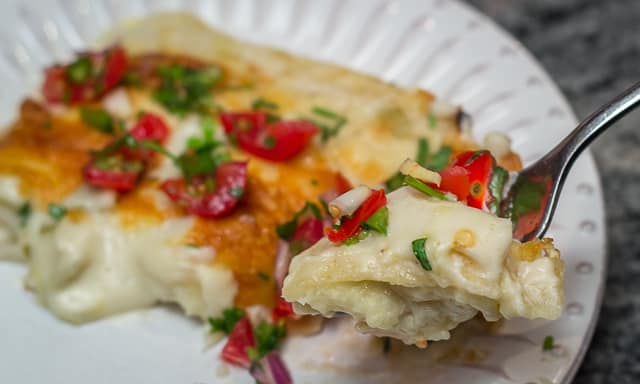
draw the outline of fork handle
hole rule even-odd
[[[600,134],[640,103],[640,82],[637,82],[611,101],[600,108],[585,119],[566,137],[540,160],[557,169],[557,176],[565,176],[571,166],[579,154]]]

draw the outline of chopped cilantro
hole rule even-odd
[[[367,230],[360,230],[360,231],[351,237],[344,240],[342,244],[345,245],[349,246],[357,244],[368,237],[369,233]]]
[[[387,192],[391,192],[403,186],[404,182],[404,175],[399,172],[396,172],[395,174],[388,179],[385,183],[385,191]]]
[[[157,69],[161,80],[160,86],[154,91],[153,96],[155,100],[161,104],[171,112],[179,115],[183,115],[189,112],[204,113],[210,110],[213,106],[211,98],[211,93],[215,84],[222,78],[222,73],[220,69],[216,67],[212,67],[200,69],[196,69],[178,65],[172,65]]]
[[[218,145],[215,139],[215,133],[218,128],[217,122],[209,115],[203,115],[200,120],[200,126],[202,133],[202,137],[190,137],[187,142],[187,147],[191,149],[199,149],[206,148],[210,149]]]
[[[444,170],[449,163],[450,156],[452,152],[452,148],[447,146],[442,146],[439,151],[432,155],[426,164],[426,168],[431,170],[437,172]]]
[[[427,138],[420,138],[418,141],[418,148],[416,156],[416,162],[422,166],[436,172],[444,170],[448,164],[452,151],[451,147],[443,146],[433,155],[429,155],[429,146]],[[385,183],[385,191],[390,192],[396,190],[405,184],[405,176],[396,171]]]
[[[371,230],[382,234],[387,235],[388,219],[388,208],[385,206],[380,208],[368,219],[363,223],[363,228]]]
[[[77,84],[81,84],[88,80],[92,74],[92,63],[88,57],[80,57],[75,61],[67,66],[65,70],[65,74],[67,79],[71,82]]]
[[[263,98],[258,98],[253,101],[251,106],[253,110],[265,109],[270,110],[276,110],[279,108],[277,104],[271,101],[267,100]]]
[[[126,73],[125,74],[122,80],[123,85],[128,86],[132,86],[136,87],[141,85],[142,81],[139,74],[136,72],[130,71]]]
[[[284,240],[289,240],[295,231],[298,225],[299,220],[305,215],[309,215],[310,214],[319,219],[322,218],[320,210],[316,204],[309,202],[307,202],[302,209],[295,214],[292,219],[276,227],[276,231],[279,237]]]
[[[114,121],[110,114],[103,109],[95,108],[81,107],[80,112],[82,120],[88,125],[104,133],[110,134],[114,133],[115,129]]]
[[[210,325],[210,332],[213,333],[218,332],[222,332],[226,334],[230,334],[233,328],[238,321],[245,315],[245,311],[241,308],[231,307],[223,310],[222,317],[216,318],[209,318],[208,321]]]
[[[253,350],[252,355],[252,360],[258,360],[270,352],[276,349],[278,345],[286,336],[286,328],[284,324],[281,325],[277,324],[270,324],[263,321],[256,326],[254,330],[254,334],[256,342],[256,346]]]
[[[257,276],[261,279],[265,281],[269,281],[270,280],[270,276],[267,273],[260,271],[257,274]]]
[[[425,245],[427,238],[418,238],[420,239],[413,240],[411,246],[412,244],[412,250],[414,255],[417,259],[423,268],[427,271],[431,271],[432,269],[428,259],[426,250]]]
[[[427,166],[427,162],[429,154],[429,147],[428,142],[426,138],[420,138],[418,141],[418,149],[416,157],[416,162],[422,166],[425,167]]]
[[[545,337],[543,343],[542,347],[543,351],[548,351],[553,349],[554,347],[554,337],[550,335]]]
[[[489,191],[492,198],[488,206],[490,210],[493,214],[499,214],[500,208],[502,202],[503,196],[502,196],[505,184],[507,182],[509,175],[507,171],[503,168],[499,166],[495,166],[492,173],[489,185]]]
[[[30,202],[26,201],[18,208],[17,213],[19,217],[21,226],[25,226],[27,223],[32,213],[32,207]]]
[[[48,206],[48,214],[54,219],[58,221],[62,219],[66,214],[67,213],[67,209],[63,206],[58,204],[52,203],[51,202]]]

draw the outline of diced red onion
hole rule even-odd
[[[282,286],[284,279],[287,275],[292,255],[291,254],[288,243],[281,239],[277,243],[277,251],[274,270],[274,278],[279,291]]]
[[[267,354],[258,362],[252,364],[249,371],[253,378],[262,384],[292,384],[293,382],[290,374],[286,366],[277,352],[273,351]]]
[[[437,173],[430,170],[422,166],[414,160],[408,158],[400,165],[400,173],[405,175],[409,175],[417,179],[439,186],[441,181],[441,176]]]
[[[345,216],[352,215],[369,196],[372,192],[371,188],[361,185],[344,193],[336,198],[328,204],[330,214],[335,219]]]

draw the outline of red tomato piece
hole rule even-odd
[[[67,93],[67,85],[65,75],[65,68],[61,66],[54,66],[46,69],[44,75],[44,82],[42,88],[43,97],[50,103],[60,103],[64,101]]]
[[[84,178],[87,183],[95,187],[114,190],[120,192],[127,192],[135,187],[140,176],[141,172],[131,171],[102,169],[95,166],[96,165],[92,162],[85,167],[83,171]]]
[[[90,64],[85,77],[81,82],[72,81],[67,74],[67,70],[73,63],[66,65],[55,65],[45,70],[45,78],[42,87],[42,92],[46,101],[50,103],[62,103],[71,104],[81,102],[97,100],[116,86],[125,75],[128,61],[124,49],[117,45],[100,52],[90,52],[79,55],[78,59],[88,59]]]
[[[234,365],[240,366],[245,368],[249,368],[250,362],[247,351],[248,348],[254,348],[256,344],[252,326],[248,318],[245,316],[238,321],[233,328],[222,351],[221,356],[222,360]]]
[[[220,165],[212,175],[201,175],[193,177],[189,184],[184,178],[170,179],[161,184],[161,188],[169,197],[173,201],[184,208],[188,213],[197,215],[206,218],[218,218],[223,217],[231,213],[241,199],[247,184],[247,162],[228,162]]]
[[[169,135],[169,128],[159,116],[149,113],[144,113],[137,122],[131,129],[129,133],[137,142],[148,141],[154,141],[161,144],[164,143]],[[146,162],[150,161],[155,156],[155,152],[151,150],[139,148],[136,149],[125,147],[121,149],[125,156],[142,160]]]
[[[104,65],[104,76],[103,80],[104,84],[104,92],[107,92],[116,86],[125,75],[127,69],[128,61],[125,50],[120,45],[115,45],[105,52],[106,58],[106,62]]]
[[[352,189],[353,189],[353,187],[350,182],[346,179],[342,173],[337,173],[336,176],[336,192],[340,195]]]
[[[335,243],[340,243],[357,234],[361,230],[360,225],[370,218],[377,210],[386,205],[387,201],[384,190],[380,189],[372,192],[371,194],[353,214],[351,217],[343,218],[341,225],[338,229],[331,229],[326,232],[329,240]]]
[[[467,198],[467,205],[481,209],[485,207],[487,199],[490,199],[489,188],[489,184],[495,161],[489,151],[484,150],[482,151],[468,151],[458,156],[452,166],[460,166],[467,170],[470,184],[469,189],[469,195]]]
[[[240,148],[258,157],[268,160],[279,162],[288,160],[304,150],[319,130],[314,124],[310,122],[293,120],[289,121],[280,121],[270,124],[266,124],[266,112],[255,112],[221,113],[220,119],[226,133],[231,136]]]
[[[448,168],[440,172],[441,180],[440,186],[436,188],[443,191],[454,193],[461,202],[466,203],[470,188],[469,173],[466,169],[460,166],[454,166]]]
[[[312,216],[299,223],[296,229],[290,239],[290,243],[296,243],[296,249],[302,251],[312,246],[324,236],[324,225],[322,220],[315,217],[316,216]]]
[[[162,143],[165,141],[169,134],[169,129],[163,120],[157,115],[149,113],[144,113],[138,121],[130,131],[130,133],[137,141],[150,140],[156,141]]]
[[[277,298],[277,302],[272,311],[272,319],[274,323],[284,318],[290,318],[295,319],[300,317],[293,310],[291,303],[288,302],[279,294]]]

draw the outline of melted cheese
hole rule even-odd
[[[0,258],[25,258],[29,265],[28,283],[44,304],[60,317],[76,323],[165,301],[178,302],[188,313],[203,317],[217,315],[222,307],[232,305],[272,304],[275,293],[274,282],[261,280],[259,273],[272,274],[277,242],[274,227],[286,221],[306,203],[336,186],[336,170],[340,171],[355,185],[362,183],[377,184],[391,176],[403,159],[414,154],[419,136],[428,138],[432,152],[445,142],[457,151],[475,147],[461,136],[455,114],[438,115],[436,129],[428,129],[426,116],[433,111],[433,96],[425,91],[402,89],[342,68],[294,57],[279,51],[238,42],[185,15],[164,14],[127,24],[112,34],[111,41],[120,40],[131,54],[159,53],[184,55],[222,66],[225,74],[224,87],[214,90],[214,101],[229,110],[247,110],[256,98],[263,97],[277,103],[284,118],[314,117],[312,107],[322,106],[345,116],[348,121],[338,135],[326,144],[317,142],[294,160],[283,164],[270,163],[232,149],[234,159],[249,160],[249,185],[242,203],[232,215],[216,221],[188,217],[157,189],[160,181],[180,175],[170,160],[160,157],[136,191],[123,195],[91,188],[83,184],[82,169],[89,159],[89,153],[114,139],[80,122],[77,107],[48,110],[28,100],[22,105],[20,116],[0,143]],[[143,110],[161,116],[172,131],[166,147],[174,153],[183,152],[187,138],[201,135],[198,116],[175,117],[154,101],[148,90],[131,88],[115,90],[101,104],[124,120],[127,127],[134,125],[136,112]],[[483,242],[456,257],[443,253],[442,264],[447,256],[459,265],[452,278],[466,279],[468,268],[483,267],[483,279],[494,281],[496,273],[480,256],[487,245]],[[47,203],[61,203],[70,210],[59,224],[46,215]],[[30,200],[34,213],[23,227],[16,215],[17,206]],[[470,314],[469,309],[450,302],[445,308]],[[377,297],[368,302],[375,306]]]
[[[373,234],[357,244],[349,246],[333,245],[326,238],[293,259],[283,289],[284,298],[294,303],[294,309],[300,313],[318,313],[330,317],[336,312],[347,312],[355,318],[361,331],[383,336],[394,336],[408,343],[448,338],[450,329],[471,318],[480,310],[488,321],[518,316],[554,318],[560,315],[563,301],[561,264],[558,253],[550,242],[538,242],[522,245],[512,240],[510,221],[458,203],[431,199],[407,186],[388,195],[389,221],[388,236]],[[432,270],[424,270],[412,252],[412,240],[426,238],[426,251]]]

